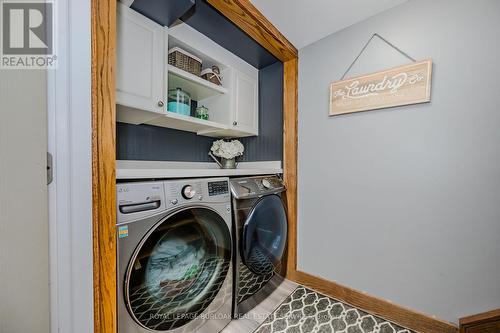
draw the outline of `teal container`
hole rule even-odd
[[[171,112],[178,113],[178,114],[190,116],[191,110],[190,106],[188,105],[176,102],[168,102],[167,106],[167,110]]]
[[[185,92],[180,88],[169,90],[168,95],[167,111],[187,116],[190,116],[191,112],[191,98],[189,94]]]

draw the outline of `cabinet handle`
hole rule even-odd
[[[161,100],[159,101],[157,102],[159,103],[157,103],[159,107],[163,107],[164,106],[164,102]]]
[[[233,126],[236,126],[237,124],[237,122],[235,121],[233,121]]]

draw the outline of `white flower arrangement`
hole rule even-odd
[[[244,147],[242,143],[238,140],[226,141],[222,140],[216,140],[213,144],[211,148],[212,153],[216,156],[227,159],[232,159],[238,156],[242,156],[244,151]]]

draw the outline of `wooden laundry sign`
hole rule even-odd
[[[425,60],[371,74],[331,83],[330,88],[330,116],[363,111],[428,102],[430,101],[432,66],[432,60]]]

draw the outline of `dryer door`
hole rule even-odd
[[[136,249],[128,267],[125,283],[125,298],[129,312],[137,323],[148,330],[159,331],[172,330],[186,324],[203,312],[218,295],[221,288],[225,286],[224,282],[230,268],[231,258],[231,236],[227,225],[223,218],[215,212],[207,208],[189,208],[177,212],[167,217],[150,230]],[[227,290],[227,297],[231,297],[231,291]]]
[[[287,237],[287,222],[286,213],[281,198],[276,195],[269,195],[262,198],[256,203],[248,216],[243,227],[241,243],[241,256],[244,264],[254,273],[260,275],[264,275],[279,269],[286,243]]]

